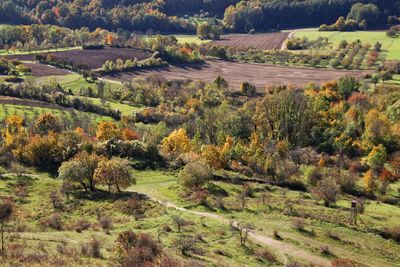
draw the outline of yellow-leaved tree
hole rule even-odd
[[[101,122],[98,126],[96,134],[97,139],[101,141],[104,141],[114,139],[122,139],[122,133],[118,126],[113,122],[109,121],[105,122]]]
[[[12,150],[14,154],[18,154],[18,152],[19,148],[20,148],[26,144],[28,135],[27,136],[27,131],[25,127],[24,126],[24,119],[21,117],[17,115],[13,115],[8,117],[5,121],[6,125],[3,131],[3,136],[5,143],[6,146]]]
[[[174,131],[168,136],[163,139],[160,148],[161,152],[167,157],[171,159],[175,159],[181,155],[182,154],[190,152],[191,148],[191,143],[185,129],[180,128],[180,129]]]

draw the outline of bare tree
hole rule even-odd
[[[240,240],[240,244],[243,246],[245,246],[248,239],[248,235],[253,229],[254,231],[254,226],[251,224],[236,224],[233,222],[231,222],[231,226],[233,230],[239,234]]]
[[[179,233],[181,233],[181,231],[183,227],[188,225],[188,222],[184,219],[180,217],[177,215],[173,215],[172,218],[173,223],[176,225],[178,232]]]
[[[180,250],[181,254],[185,256],[189,256],[189,252],[193,250],[194,249],[197,242],[197,240],[195,237],[189,236],[183,236],[179,238],[174,240],[174,245]]]

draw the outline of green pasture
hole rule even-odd
[[[366,31],[344,32],[321,32],[315,29],[304,29],[300,30],[296,30],[293,37],[297,37],[301,38],[306,37],[313,40],[319,37],[325,37],[329,39],[332,44],[332,49],[336,49],[341,41],[344,40],[351,42],[359,40],[363,43],[368,43],[372,45],[378,42],[382,43],[382,48],[385,52],[386,56],[386,59],[396,59],[400,60],[400,38],[394,38],[388,37],[384,31]]]

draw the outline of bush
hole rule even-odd
[[[99,222],[102,228],[107,232],[109,232],[111,230],[112,226],[112,220],[110,216],[106,215],[101,215],[99,219]]]
[[[45,218],[39,221],[39,223],[42,228],[46,228],[48,227],[59,231],[63,230],[64,223],[63,222],[61,216],[57,213],[54,214],[47,218]]]
[[[192,190],[195,190],[201,187],[208,181],[212,179],[213,177],[212,171],[208,164],[203,160],[199,160],[192,162],[188,163],[180,173],[179,176],[179,183],[185,187]]]
[[[306,224],[304,220],[300,218],[295,218],[292,222],[292,227],[297,230],[300,231],[305,231],[305,228]]]
[[[268,261],[270,263],[276,263],[277,261],[276,257],[275,256],[272,252],[267,249],[263,249],[256,251],[255,256],[256,259],[262,262],[264,261]]]
[[[382,230],[381,230],[379,234],[384,238],[389,239],[391,239],[395,241],[400,243],[400,226],[396,226],[398,227],[386,228]]]

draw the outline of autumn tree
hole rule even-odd
[[[133,178],[131,173],[132,169],[128,160],[119,158],[120,157],[115,157],[110,160],[106,161],[101,161],[98,165],[95,171],[94,176],[94,180],[101,184],[107,185],[110,194],[113,186],[119,192],[121,192],[121,188],[126,188],[136,182],[134,178]]]
[[[115,249],[117,262],[122,266],[153,266],[162,252],[160,244],[149,235],[144,233],[137,234],[130,230],[119,233],[116,243]]]
[[[299,91],[286,89],[276,93],[266,95],[262,100],[257,103],[256,110],[253,120],[254,125],[255,125],[260,136],[278,141],[283,140],[288,140],[292,146],[308,144],[309,140],[311,129],[315,123],[315,113],[313,113],[310,102],[307,96]]]
[[[331,206],[332,204],[336,203],[338,196],[339,198],[340,191],[340,187],[332,177],[326,177],[313,189],[313,193],[320,199],[324,201],[324,205],[327,207]]]
[[[386,115],[382,113],[375,109],[371,109],[368,113],[365,119],[365,131],[364,135],[367,142],[372,144],[374,145],[378,145],[385,142],[390,134],[391,130],[390,129],[390,123]]]
[[[96,181],[94,175],[99,163],[106,159],[95,154],[90,154],[86,152],[81,152],[73,158],[67,162],[63,162],[59,170],[59,176],[60,178],[70,182],[79,184],[83,187],[86,192],[95,190]]]
[[[22,158],[28,162],[31,165],[37,168],[42,171],[47,171],[52,173],[56,172],[60,165],[62,161],[62,150],[58,143],[58,135],[52,132],[48,135],[41,136],[39,135],[32,136],[25,147],[23,147]]]
[[[5,143],[6,146],[11,149],[16,149],[22,146],[26,143],[28,135],[27,136],[27,131],[24,125],[24,119],[21,117],[17,115],[13,115],[8,117],[7,117],[5,121],[5,127],[3,130],[3,136]]]
[[[96,134],[97,139],[101,141],[104,141],[114,139],[120,139],[122,138],[122,134],[120,129],[119,128],[114,122],[108,121],[106,122],[101,122],[98,126]]]
[[[173,131],[170,135],[163,139],[161,145],[160,149],[162,153],[166,156],[171,159],[175,159],[181,155],[182,154],[189,152],[191,148],[190,140],[188,136],[187,135],[186,130],[185,130],[181,128],[180,129]]]
[[[205,184],[205,183],[213,178],[212,170],[211,169],[207,163],[201,160],[197,160],[199,161],[190,162],[182,169],[179,175],[179,179],[178,182],[183,186],[193,191],[199,188]]]
[[[36,133],[42,135],[46,135],[50,133],[51,132],[57,133],[61,131],[61,128],[57,118],[52,114],[50,113],[46,113],[39,116],[35,123],[35,129]]]

